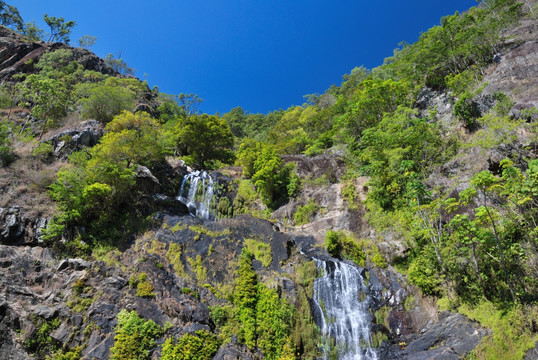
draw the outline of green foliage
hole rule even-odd
[[[233,213],[237,215],[249,212],[256,216],[257,214],[253,208],[256,204],[259,198],[254,186],[250,180],[239,180],[237,191],[233,204]]]
[[[190,164],[202,169],[210,169],[216,166],[217,162],[229,163],[233,162],[234,156],[232,149],[234,142],[232,133],[228,124],[223,119],[213,115],[205,115],[195,115],[181,119],[176,126],[174,130],[177,137],[177,147],[180,153],[185,156],[185,161]]]
[[[454,115],[460,119],[468,129],[472,129],[476,127],[477,124],[476,121],[481,115],[478,105],[473,99],[473,93],[465,92],[459,98],[454,105]]]
[[[161,360],[211,360],[219,348],[220,342],[216,336],[204,330],[199,330],[192,334],[186,334],[175,341],[171,338],[168,338],[163,345]]]
[[[60,211],[49,225],[45,239],[57,245],[61,245],[55,241],[62,237],[66,229],[82,226],[87,227],[82,240],[91,247],[102,242],[114,243],[141,225],[137,208],[132,206],[133,200],[137,198],[135,175],[136,165],[142,165],[151,167],[163,161],[166,153],[164,133],[157,122],[145,113],[133,113],[124,112],[105,127],[106,133],[102,138],[100,143],[87,152],[74,153],[70,157],[70,164],[58,172],[58,179],[50,187],[49,195],[58,203]],[[74,240],[68,244],[77,244]]]
[[[25,22],[24,27],[22,33],[24,35],[28,38],[29,41],[33,41],[35,42],[39,41],[43,41],[44,39],[45,34],[43,29],[39,28],[35,22],[31,21],[26,23]]]
[[[0,25],[10,28],[10,27],[15,29],[20,32],[24,30],[24,24],[21,16],[17,8],[14,6],[6,4],[4,1],[0,1]]]
[[[92,47],[96,43],[97,37],[89,35],[85,35],[81,37],[80,37],[78,41],[80,47],[87,50]]]
[[[95,119],[105,124],[111,121],[116,116],[125,110],[132,111],[134,107],[134,94],[130,90],[123,87],[115,87],[104,85],[89,90],[87,98],[82,99],[79,101],[82,106],[82,117]]]
[[[272,261],[271,245],[264,242],[253,239],[245,239],[244,242],[248,252],[252,254],[256,260],[260,261],[264,267],[269,267]]]
[[[207,269],[203,266],[203,262],[201,256],[202,255],[197,255],[195,259],[190,258],[186,258],[189,263],[192,271],[196,276],[197,281],[202,284],[206,282],[207,276]]]
[[[7,166],[12,163],[15,159],[15,155],[13,151],[13,145],[11,123],[2,121],[0,124],[0,166]]]
[[[428,195],[422,183],[422,176],[427,173],[428,169],[440,163],[451,155],[454,147],[450,141],[442,139],[439,127],[429,122],[425,119],[416,118],[416,111],[406,108],[400,108],[393,115],[384,117],[382,121],[376,126],[364,131],[360,144],[362,150],[359,154],[360,160],[364,164],[363,171],[370,175],[369,190],[367,197],[367,206],[372,208],[374,204],[386,210],[391,210],[407,206],[412,201],[424,202]]]
[[[163,335],[163,329],[152,320],[146,320],[142,318],[134,311],[129,312],[124,309],[117,314],[118,324],[116,327],[116,334],[114,340],[115,342],[110,351],[112,360],[145,360],[150,359],[151,351],[156,345],[155,339]]]
[[[83,348],[82,346],[78,346],[67,350],[59,350],[55,352],[51,355],[46,357],[46,360],[79,360],[81,357],[82,352]]]
[[[342,186],[341,195],[342,193],[342,198],[347,202],[349,210],[358,210],[360,206],[360,202],[358,194],[356,190],[355,186],[352,181],[349,181]]]
[[[431,255],[433,252],[431,248],[426,247],[423,251],[423,257],[418,257],[409,264],[408,275],[410,282],[420,288],[425,294],[432,295],[439,294],[442,282],[442,278],[437,269],[435,260],[433,260]]]
[[[44,142],[43,143],[39,143],[37,147],[35,147],[32,151],[32,155],[36,158],[40,160],[40,161],[47,162],[52,159],[53,151],[53,147],[50,143]]]
[[[188,118],[194,115],[199,113],[198,109],[200,105],[204,100],[197,95],[193,93],[184,94],[186,93],[180,93],[177,97],[177,102],[181,109],[182,109]]]
[[[237,281],[234,293],[234,302],[235,308],[234,321],[240,323],[239,337],[240,341],[245,343],[250,348],[259,347],[267,359],[278,359],[282,356],[292,356],[287,358],[294,359],[291,335],[293,327],[292,321],[294,314],[293,308],[285,299],[281,299],[276,291],[268,288],[263,283],[258,283],[257,276],[252,267],[253,256],[245,247],[240,256],[240,263],[237,273]]]
[[[30,352],[39,355],[50,353],[56,350],[53,339],[50,335],[50,333],[59,327],[61,323],[61,319],[56,318],[46,321],[44,319],[36,317],[33,321],[37,328],[37,332],[32,336],[27,339],[24,345]]]
[[[45,22],[50,28],[49,38],[48,38],[47,42],[63,42],[68,44],[70,40],[70,36],[72,29],[76,24],[74,21],[66,21],[61,17],[55,17],[44,14],[43,18]]]
[[[154,289],[153,287],[147,278],[147,274],[145,273],[141,273],[136,277],[132,277],[129,281],[131,287],[136,286],[136,295],[140,297],[146,297],[151,298],[155,297],[155,295],[153,291]]]
[[[365,239],[357,239],[352,236],[347,234],[342,231],[331,231],[331,230],[326,233],[325,247],[326,246],[328,252],[334,257],[340,258],[344,257],[354,262],[359,266],[364,267],[367,260],[376,266],[385,268],[387,265],[385,258],[380,252],[377,246],[371,240]]]
[[[183,264],[181,260],[182,249],[180,244],[172,243],[171,242],[165,256],[172,265],[177,275],[183,276],[184,274],[184,268]]]
[[[310,199],[305,206],[299,206],[293,216],[294,221],[295,225],[303,225],[309,223],[313,218],[320,210],[320,206],[312,199]]]
[[[276,123],[280,120],[284,113],[283,109],[271,112],[265,115],[263,114],[250,114],[245,112],[241,107],[237,107],[230,110],[231,111],[222,115],[223,119],[227,121],[234,136],[238,138],[246,138],[261,141],[267,137],[267,134]]]
[[[446,16],[441,19],[441,25],[433,27],[421,35],[418,41],[412,45],[405,45],[395,51],[394,56],[385,60],[385,64],[380,69],[372,71],[375,75],[388,74],[393,77],[400,78],[404,77],[418,83],[433,87],[444,87],[446,76],[453,74],[457,74],[476,64],[482,67],[490,62],[505,29],[517,20],[517,15],[521,4],[511,0],[490,2],[488,6],[472,8],[463,14],[456,13],[450,16]]]
[[[518,132],[524,123],[524,119],[513,119],[507,116],[498,116],[490,113],[478,119],[477,124],[481,127],[475,134],[474,138],[467,144],[464,146],[475,147],[479,147],[486,150],[491,149],[501,144],[512,144],[516,141]]]
[[[262,282],[258,286],[258,298],[256,306],[256,323],[257,345],[262,351],[266,359],[271,360],[276,360],[284,356],[287,348],[289,349],[293,347],[290,335],[292,331],[292,324],[290,320],[294,315],[294,308],[285,300],[280,298],[276,291],[268,288]],[[292,357],[294,360],[293,352],[291,352]]]
[[[347,113],[338,121],[343,122],[341,129],[344,133],[340,135],[347,141],[351,143],[356,141],[361,135],[363,131],[376,125],[382,120],[385,114],[391,114],[400,106],[408,106],[412,103],[411,88],[409,82],[404,80],[396,81],[390,79],[384,80],[369,79],[360,83],[351,100],[349,103]]]
[[[262,200],[267,206],[273,207],[290,196],[294,196],[299,191],[300,181],[294,170],[294,163],[289,163],[282,167],[282,161],[275,148],[272,146],[265,145],[248,140],[246,140],[241,144],[237,162],[244,166],[244,176],[251,176],[256,189]]]
[[[109,66],[115,71],[121,75],[134,75],[134,74],[136,70],[128,66],[127,64],[121,57],[117,58],[111,53],[108,53],[104,59],[105,63]]]
[[[258,282],[256,273],[254,271],[251,264],[253,256],[244,248],[239,258],[240,262],[237,272],[237,281],[234,293],[234,304],[237,308],[237,319],[242,325],[238,337],[240,341],[245,343],[248,347],[253,348],[256,344],[256,313],[257,291]]]
[[[475,359],[486,360],[518,360],[523,358],[526,352],[534,347],[538,337],[536,333],[532,332],[533,324],[532,326],[533,319],[538,319],[538,309],[536,305],[532,306],[526,306],[518,305],[508,310],[496,308],[494,304],[488,301],[484,301],[475,306],[462,305],[457,310],[471,319],[480,322],[482,326],[492,329],[492,333],[483,339],[479,345],[474,349],[472,353]]]

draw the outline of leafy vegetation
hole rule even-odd
[[[172,338],[168,338],[163,345],[162,351],[161,360],[211,360],[218,350],[220,343],[216,336],[204,330],[199,330],[193,335],[187,334],[174,341]]]
[[[342,153],[348,169],[340,190],[350,210],[358,210],[361,203],[352,179],[359,175],[369,177],[366,205],[368,221],[382,237],[385,233],[406,242],[405,256],[391,262],[423,292],[493,329],[493,333],[470,355],[470,359],[519,359],[536,341],[535,324],[538,284],[536,266],[536,239],[538,235],[538,161],[534,158],[538,136],[534,109],[522,111],[519,118],[511,117],[513,102],[508,95],[496,92],[491,110],[481,107],[484,73],[501,45],[506,30],[514,25],[521,13],[523,3],[512,0],[484,0],[480,6],[442,18],[440,24],[423,33],[415,44],[402,44],[382,66],[371,70],[359,66],[343,77],[341,86],[333,86],[323,94],[308,95],[305,104],[265,114],[251,114],[238,107],[222,115],[200,114],[201,97],[191,93],[164,94],[133,77],[106,75],[85,69],[76,59],[76,50],[62,47],[44,54],[37,63],[24,64],[33,71],[17,75],[2,87],[0,105],[8,114],[0,123],[0,164],[5,167],[18,165],[20,153],[13,148],[26,131],[39,137],[71,120],[95,119],[105,125],[105,134],[97,146],[73,153],[48,190],[58,209],[43,236],[48,245],[69,255],[92,256],[117,266],[117,247],[146,225],[146,216],[155,210],[137,182],[137,171],[143,165],[156,173],[167,168],[166,155],[179,155],[188,165],[201,169],[215,169],[234,162],[242,168],[235,197],[222,197],[217,206],[220,215],[229,216],[247,213],[264,218],[315,181],[301,180],[284,155]],[[233,293],[226,294],[230,303],[210,308],[217,332],[201,331],[164,341],[162,359],[210,359],[220,344],[235,335],[249,348],[261,350],[267,359],[315,358],[320,355],[316,340],[320,337],[310,311],[315,265],[296,265],[297,298],[293,307],[278,291],[263,283],[251,266],[254,258],[268,268],[272,261],[270,244],[245,238]],[[125,310],[119,313],[112,359],[148,359],[164,329]],[[326,249],[334,256],[348,259],[361,266],[387,267],[387,260],[373,240],[361,239],[340,230],[326,233]],[[17,9],[0,0],[0,23],[25,35],[29,41],[68,42],[75,22],[44,15],[51,32],[47,34],[32,22],[24,23]],[[167,260],[179,277],[187,275],[181,256],[196,281],[212,290],[202,255],[193,256],[184,246],[174,243],[147,250],[164,258],[154,262],[162,270]],[[37,334],[25,346],[33,352],[55,359],[80,358],[82,349],[55,349],[49,334],[61,321],[36,321]],[[464,125],[441,122],[435,109],[419,109],[420,94],[433,90],[447,90],[453,104],[453,115]],[[82,282],[75,283],[68,305],[74,312],[84,312],[94,299],[93,289]],[[464,154],[507,153],[513,157],[477,170],[459,165],[467,160]],[[308,224],[321,209],[313,200],[301,201],[292,219],[296,225]],[[55,161],[51,142],[33,142],[31,160],[47,165]],[[148,298],[156,296],[145,273],[136,274],[130,283],[138,296]],[[135,74],[124,60],[109,53],[104,62],[122,76]],[[229,235],[191,224],[194,240]],[[18,128],[12,119],[15,106],[38,120]],[[431,185],[440,171],[453,175],[457,172],[441,189]],[[335,184],[336,176],[320,175],[315,185]],[[96,38],[87,35],[78,42],[84,49],[92,46]],[[387,308],[375,314],[379,324],[388,322]],[[136,105],[147,105],[152,115],[134,111]],[[180,292],[199,298],[199,293],[185,286]],[[385,339],[380,331],[372,336],[377,345]],[[188,229],[179,223],[171,233]],[[408,297],[405,308],[415,305]]]
[[[151,351],[156,345],[155,339],[162,336],[163,331],[161,327],[151,320],[146,320],[142,318],[134,311],[129,312],[124,309],[117,314],[118,324],[116,327],[116,334],[114,340],[114,345],[111,349],[111,359],[116,360],[145,360],[150,359]]]

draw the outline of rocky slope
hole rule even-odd
[[[331,259],[323,244],[327,230],[343,230],[373,241],[387,259],[405,255],[407,247],[404,241],[391,234],[377,234],[365,218],[366,210],[362,204],[368,190],[366,177],[344,181],[345,163],[336,153],[311,158],[304,156],[283,156],[284,162],[294,162],[303,183],[302,193],[272,213],[270,222],[245,215],[215,221],[203,221],[188,214],[189,208],[173,199],[187,170],[178,159],[170,159],[168,164],[154,173],[144,167],[137,168],[137,181],[144,193],[140,205],[151,217],[152,229],[131,239],[121,250],[106,248],[87,259],[63,258],[44,245],[41,234],[53,211],[35,212],[30,201],[14,204],[27,190],[12,194],[0,210],[0,359],[17,359],[45,358],[54,349],[71,349],[81,346],[83,359],[108,359],[113,345],[118,313],[123,309],[134,310],[145,319],[151,319],[167,330],[152,353],[152,358],[157,359],[165,337],[182,335],[200,330],[219,331],[210,313],[211,306],[227,304],[235,282],[239,255],[250,239],[269,245],[270,262],[264,265],[260,259],[252,261],[259,278],[295,305],[304,286],[297,278],[298,268],[312,259]],[[459,314],[438,311],[435,299],[422,296],[394,267],[380,268],[368,263],[360,270],[368,279],[372,331],[383,340],[377,350],[381,359],[462,359],[491,331]],[[511,117],[522,117],[522,110],[538,106],[538,40],[536,20],[526,19],[512,32],[486,73],[484,92],[474,100],[484,112],[491,108],[493,94],[500,91],[510,96],[515,102]],[[468,186],[471,175],[483,169],[497,170],[500,160],[508,154],[517,154],[521,157],[535,157],[537,147],[526,134],[519,134],[514,146],[500,145],[485,152],[477,150],[463,151],[458,158],[444,165],[427,180],[430,187],[439,186],[456,194]],[[19,72],[31,72],[33,63],[46,51],[64,46],[59,44],[28,43],[9,31],[0,28],[0,82]],[[59,130],[45,137],[53,146],[54,161],[64,159],[71,152],[95,145],[103,134],[102,126],[93,120]],[[416,106],[424,115],[436,108],[436,120],[457,131],[463,130],[453,115],[453,99],[450,93],[423,88]],[[261,353],[250,350],[234,337],[221,347],[213,359],[258,359]],[[84,50],[76,49],[73,56],[87,68],[108,74],[114,73],[99,58]],[[306,224],[296,225],[293,214],[313,200],[317,209]],[[150,284],[152,294],[140,294],[136,284],[142,273]],[[355,205],[343,196],[345,186],[352,186],[357,196]],[[14,169],[11,173],[3,173],[2,178],[16,178]],[[535,358],[536,349],[527,354],[528,359]]]

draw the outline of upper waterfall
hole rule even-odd
[[[210,174],[205,171],[193,171],[184,176],[177,199],[187,205],[190,213],[203,219],[211,219],[215,218],[215,214],[211,212],[212,206],[216,203],[215,184],[216,183]]]

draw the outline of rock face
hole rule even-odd
[[[50,142],[54,149],[53,153],[55,157],[63,159],[67,158],[67,156],[73,152],[78,151],[85,147],[91,147],[97,144],[104,133],[104,129],[102,124],[95,120],[90,120],[81,123],[72,128],[60,132],[42,140],[42,142]]]
[[[0,30],[0,83],[11,79],[12,76],[18,73],[31,73],[33,70],[33,64],[37,63],[41,56],[46,52],[69,47],[61,43],[47,44],[43,42],[29,42],[22,36],[6,28],[2,27]],[[117,75],[117,73],[100,58],[88,50],[77,48],[70,48],[73,51],[73,59],[82,64],[86,70],[92,70],[111,75]]]
[[[518,26],[507,34],[507,40],[503,46],[501,52],[497,54],[496,61],[488,70],[488,75],[483,79],[487,84],[484,90],[484,94],[493,94],[500,91],[510,96],[515,101],[515,105],[512,111],[514,115],[523,109],[527,109],[533,107],[538,107],[538,91],[536,87],[538,80],[538,23],[532,19],[523,19]]]
[[[0,244],[17,245],[38,245],[41,241],[42,231],[48,223],[50,219],[42,218],[27,218],[26,216],[22,215],[19,208],[13,207],[15,208],[0,208]]]
[[[483,337],[489,334],[489,331],[472,322],[461,314],[443,313],[439,322],[429,329],[421,336],[413,340],[406,342],[399,346],[393,346],[383,351],[381,358],[387,360],[430,360],[434,359],[439,360],[454,360],[461,359],[468,353],[475,348]]]

